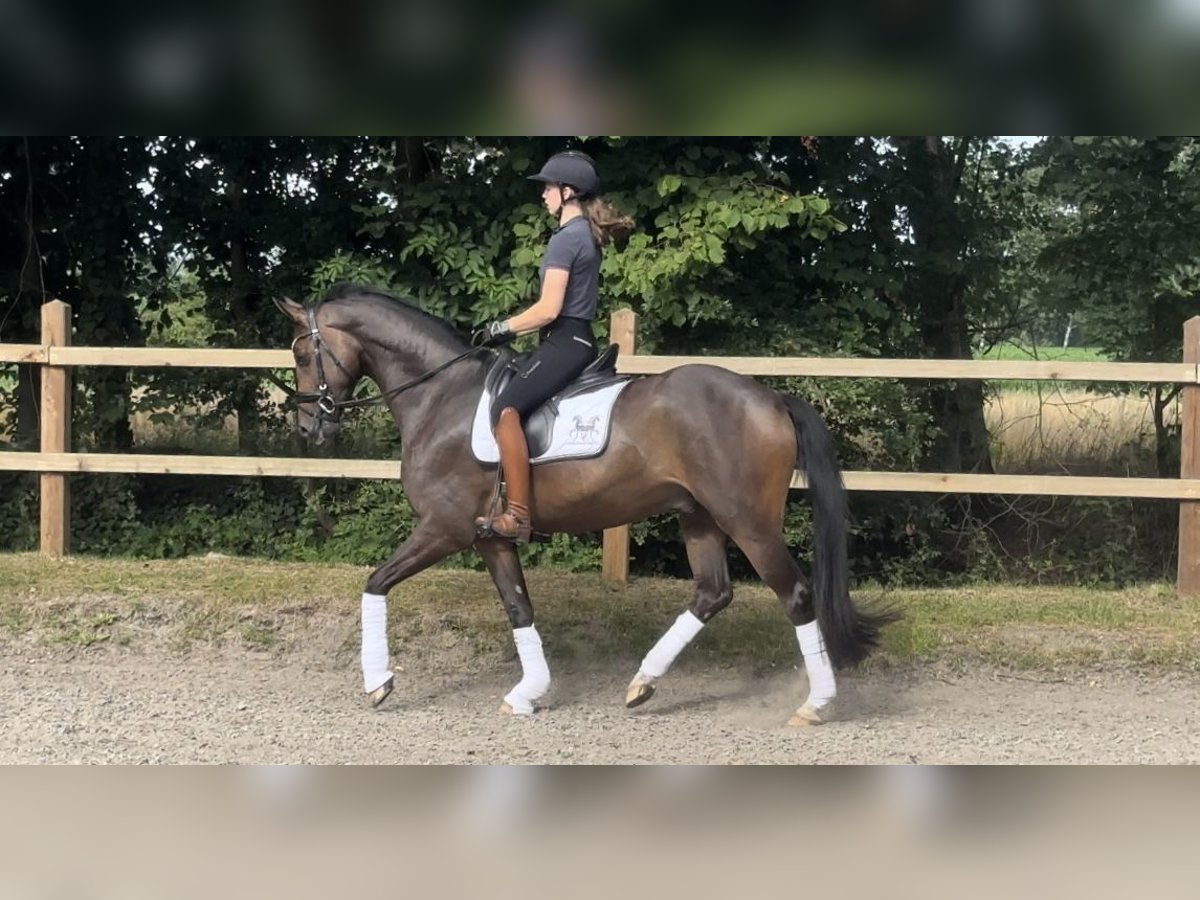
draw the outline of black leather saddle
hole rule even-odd
[[[541,455],[549,445],[561,400],[624,380],[628,377],[616,374],[616,363],[619,347],[616,343],[611,345],[582,371],[578,378],[532,413],[526,420],[524,428],[531,458]],[[522,363],[531,354],[517,354],[506,346],[496,350],[496,358],[485,375],[484,388],[490,395],[494,404],[503,389],[522,368]],[[493,408],[490,412],[494,421],[498,412]]]

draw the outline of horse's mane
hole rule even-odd
[[[373,287],[351,283],[341,283],[332,287],[321,300],[321,304],[336,301],[380,301],[384,304],[398,308],[402,311],[413,315],[433,330],[433,336],[451,341],[456,345],[465,343],[467,338],[447,321],[422,309],[413,302]]]

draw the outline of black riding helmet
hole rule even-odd
[[[571,150],[557,153],[546,162],[539,173],[528,176],[528,180],[571,186],[580,198],[596,194],[600,187],[600,180],[591,157],[581,151]]]

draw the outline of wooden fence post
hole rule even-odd
[[[1200,501],[1181,500],[1179,504],[1179,525],[1177,591],[1179,596],[1194,596],[1200,593]],[[1200,385],[1190,384],[1183,387],[1181,393],[1181,478],[1200,478]],[[1183,362],[1200,365],[1200,317],[1193,317],[1184,323]]]
[[[629,572],[629,561],[630,533],[627,525],[606,529],[603,534],[602,569],[602,577],[607,582],[624,584],[628,582]],[[620,346],[620,356],[634,355],[636,347],[636,314],[630,309],[620,309],[612,314],[610,322],[610,341]]]
[[[44,365],[41,372],[41,453],[68,453],[71,448],[71,380],[69,367]],[[68,477],[64,472],[40,475],[40,548],[43,556],[60,557],[67,555],[70,549],[70,494]],[[71,342],[71,307],[62,301],[54,300],[42,305],[42,344],[50,346],[69,346]]]

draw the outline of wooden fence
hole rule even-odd
[[[1177,363],[1144,363],[804,358],[636,356],[635,351],[636,317],[626,309],[612,316],[611,336],[622,347],[619,372],[650,375],[698,360],[753,376],[808,376],[924,379],[1010,379],[1182,384],[1182,459],[1179,479],[846,471],[846,487],[851,491],[1126,497],[1179,500],[1179,558],[1177,588],[1182,596],[1200,594],[1200,343],[1200,316],[1187,321],[1184,330],[1184,360]],[[71,452],[70,368],[81,366],[156,367],[290,368],[295,364],[289,350],[263,350],[71,347],[70,306],[53,300],[42,307],[42,343],[30,345],[0,344],[0,362],[41,365],[41,452],[0,452],[0,469],[41,473],[41,551],[48,556],[63,556],[70,550],[69,473],[174,474],[399,479],[399,461],[78,453]],[[603,575],[611,582],[628,578],[629,535],[627,526],[604,532]],[[795,474],[793,487],[804,488],[803,474]]]

